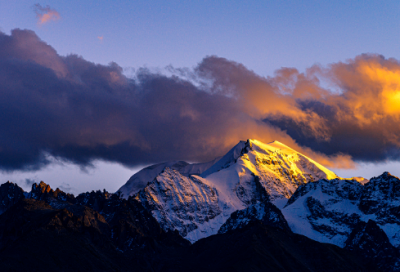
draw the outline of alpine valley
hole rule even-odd
[[[277,141],[267,144],[251,139],[238,143],[223,157],[207,163],[191,164],[183,161],[167,162],[147,167],[136,173],[115,194],[104,191],[94,191],[74,196],[58,189],[54,190],[43,182],[33,185],[30,192],[25,192],[15,184],[8,182],[0,185],[0,261],[1,271],[43,271],[43,266],[48,271],[400,271],[400,179],[386,172],[369,180],[362,178],[344,179],[306,156]]]

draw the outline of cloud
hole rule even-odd
[[[38,20],[37,22],[39,26],[47,23],[51,21],[56,21],[62,18],[60,15],[56,10],[51,8],[48,5],[44,7],[39,4],[35,4],[33,7],[35,13]]]
[[[97,37],[100,42],[102,42],[104,37],[103,36],[99,36]]]
[[[168,75],[142,68],[135,71],[133,78],[125,77],[122,68],[115,63],[104,65],[95,64],[75,55],[61,56],[50,46],[39,39],[33,31],[15,29],[8,35],[0,32],[0,169],[5,170],[26,170],[39,169],[50,163],[52,157],[74,163],[84,167],[89,166],[95,160],[118,162],[127,166],[134,166],[171,160],[206,161],[222,155],[239,141],[254,138],[266,142],[278,140],[329,167],[353,168],[356,162],[399,160],[400,156],[399,122],[400,63],[396,60],[376,55],[360,55],[349,61],[334,63],[325,67],[313,65],[304,74],[293,68],[283,68],[277,71],[273,77],[262,77],[238,63],[214,56],[205,57],[194,69],[168,67]]]
[[[76,189],[74,187],[70,187],[72,186],[68,183],[63,182],[60,186],[57,187],[62,191],[66,193],[70,193]]]
[[[25,179],[23,182],[25,186],[26,187],[31,188],[34,183],[36,183],[36,181],[32,179]]]

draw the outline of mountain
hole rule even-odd
[[[183,175],[188,177],[193,174],[199,175],[215,163],[218,159],[205,163],[198,163],[190,164],[184,161],[178,161],[162,163],[153,165],[145,168],[141,170],[132,176],[117,192],[121,193],[122,196],[126,198],[135,194],[145,187],[148,183],[152,181],[167,167],[176,170]]]
[[[354,228],[361,222],[367,222],[373,219],[386,234],[392,245],[399,248],[400,242],[400,179],[385,171],[381,176],[372,178],[369,182],[363,185],[354,180],[321,180],[301,186],[292,196],[282,211],[293,232],[305,235],[317,241],[332,243],[341,247],[345,247],[345,242]]]
[[[330,271],[334,272],[341,271],[345,272],[352,271],[380,271],[372,264],[366,265],[358,255],[349,251],[330,244],[319,243],[304,236],[292,233],[289,231],[265,225],[260,222],[255,221],[239,229],[232,230],[222,234],[215,235],[199,240],[182,253],[179,263],[181,269],[172,271],[259,271],[270,271],[291,272],[298,271],[311,272]]]
[[[19,201],[25,197],[24,192],[18,185],[11,182],[6,182],[0,186],[0,214],[4,213],[5,211],[14,205]]]
[[[41,271],[44,267],[49,271],[266,271],[400,271],[400,251],[393,243],[399,231],[398,178],[387,173],[373,179],[364,185],[355,180],[324,179],[299,186],[283,208],[279,209],[273,202],[273,198],[254,174],[252,182],[244,185],[244,194],[238,194],[237,187],[229,187],[231,191],[223,191],[204,177],[193,175],[188,177],[171,168],[165,168],[158,176],[134,197],[122,198],[120,193],[111,194],[105,191],[93,191],[74,196],[52,188],[44,182],[33,184],[31,192],[25,193],[15,184],[7,183],[0,186],[0,195],[6,205],[0,217],[0,260],[3,271]],[[210,174],[227,171],[243,158],[244,151],[241,156],[227,166]],[[245,208],[230,212],[235,206],[229,204],[240,204]],[[180,233],[185,233],[193,244],[181,237]]]
[[[139,202],[131,197],[127,199],[121,198],[119,194],[111,194],[105,191],[90,192],[81,194],[76,197],[65,193],[58,189],[54,190],[44,182],[33,184],[31,192],[24,195],[7,208],[0,216],[0,259],[2,271],[43,271],[44,267],[46,271],[132,271],[132,265],[134,270],[145,271],[151,270],[149,266],[163,252],[176,248],[184,248],[190,245],[188,241],[182,238],[178,232],[165,232],[152,216]],[[8,191],[24,192],[16,185],[7,183],[0,186],[0,190],[6,188],[14,188]]]
[[[178,230],[181,235],[192,242],[216,233],[233,212],[244,209],[252,205],[268,200],[279,207],[284,205],[289,197],[294,193],[298,186],[324,178],[339,178],[334,173],[312,160],[277,141],[267,144],[262,143],[256,140],[241,141],[234,147],[229,152],[200,175],[194,175],[186,176],[179,171],[166,167],[144,188],[134,195],[135,199],[141,202],[146,209],[152,213],[164,230]]]
[[[267,144],[261,143],[260,141],[249,139],[248,141],[239,143],[214,165],[204,172],[201,176],[217,187],[223,188],[228,184],[236,189],[235,193],[245,205],[250,204],[254,190],[252,187],[253,183],[259,183],[266,191],[271,201],[277,204],[284,202],[292,195],[299,185],[325,178],[329,179],[338,178],[336,174],[309,158],[281,143],[277,141]]]
[[[350,251],[356,252],[359,256],[363,256],[364,260],[366,264],[375,264],[383,271],[400,271],[400,250],[394,247],[390,242],[384,231],[372,220],[368,220],[368,222],[360,222],[353,230],[346,241],[344,248]]]
[[[100,214],[84,207],[74,212],[69,211],[65,209],[57,210],[53,208],[45,202],[32,199],[23,199],[0,216],[0,260],[2,271],[84,271],[110,271],[118,269],[118,263],[114,263],[114,259],[118,260],[118,253],[114,250],[109,238],[107,224]]]
[[[375,271],[373,264],[363,265],[359,256],[333,245],[319,243],[300,235],[294,234],[287,230],[264,225],[259,222],[253,222],[242,228],[233,230],[204,239],[192,245],[178,242],[169,239],[168,243],[163,242],[161,229],[157,227],[157,222],[139,206],[135,209],[129,209],[125,212],[135,219],[127,221],[121,214],[114,218],[118,221],[122,221],[120,232],[115,231],[110,223],[113,219],[106,220],[102,214],[89,207],[95,206],[106,214],[106,210],[128,205],[127,200],[115,197],[111,202],[107,202],[114,196],[99,191],[81,195],[79,202],[86,202],[89,206],[67,203],[66,208],[55,209],[43,200],[22,199],[0,215],[0,262],[2,271],[157,271],[325,271]],[[119,242],[129,233],[126,228],[142,219],[153,225],[130,232],[142,237],[144,244],[129,248],[123,248]],[[151,235],[145,239],[146,233]]]
[[[291,197],[285,207],[281,210],[289,224],[293,232],[305,235],[310,238],[321,242],[332,243],[342,247],[354,227],[362,220],[369,220],[368,216],[365,216],[360,213],[358,207],[358,202],[362,192],[363,186],[355,180],[342,180],[338,179],[330,180],[323,179],[316,182],[303,185]]]
[[[251,205],[247,208],[243,210],[239,210],[232,213],[228,219],[221,227],[218,232],[220,234],[225,233],[232,230],[243,228],[247,225],[256,222],[262,222],[263,224],[291,232],[291,230],[287,222],[282,213],[275,205],[268,201],[264,201]]]
[[[177,232],[168,232],[164,231],[150,213],[143,207],[141,203],[131,197],[127,199],[121,198],[119,194],[111,194],[105,191],[95,191],[79,194],[76,198],[76,205],[89,207],[103,216],[110,229],[111,240],[118,250],[122,251],[126,251],[138,248],[144,249],[148,248],[154,251],[155,245],[174,246],[186,246],[190,244],[187,240],[183,239]]]

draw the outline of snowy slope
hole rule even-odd
[[[252,180],[256,179],[266,191],[274,203],[287,199],[292,195],[299,185],[324,178],[331,179],[339,177],[335,174],[321,165],[281,143],[277,141],[267,144],[262,143],[256,140],[249,140],[246,142],[241,142],[219,161],[202,174],[201,176],[216,186],[227,186],[227,184],[235,185],[236,193],[242,202],[248,205],[253,196]]]
[[[376,221],[385,232],[393,246],[399,247],[400,243],[400,180],[388,173],[385,173],[377,178],[372,178],[370,182],[364,185],[354,180],[342,180],[338,179],[330,180],[321,180],[301,186],[289,200],[287,204],[282,210],[282,212],[289,224],[293,232],[301,234],[318,241],[336,244],[341,247],[345,246],[345,242],[356,225],[362,222],[368,222],[369,219]]]
[[[147,210],[150,210],[155,218],[165,230],[178,230],[181,235],[192,241],[199,239],[205,235],[201,235],[202,231],[206,231],[213,228],[213,224],[209,222],[214,218],[213,222],[217,223],[219,229],[218,217],[223,211],[223,205],[220,205],[217,191],[213,188],[207,185],[201,177],[197,176],[185,177],[176,170],[171,169],[167,167],[147,186],[134,197],[140,201]]]
[[[215,163],[217,159],[206,163],[200,163],[190,164],[186,162],[182,161],[176,161],[157,164],[147,167],[141,170],[132,176],[117,192],[120,192],[124,198],[134,195],[142,189],[146,187],[147,183],[152,181],[167,167],[179,171],[182,175],[187,176],[194,174],[199,175]]]
[[[304,235],[310,238],[321,242],[332,243],[342,247],[352,230],[359,222],[361,217],[358,207],[358,200],[362,192],[362,185],[356,181],[335,179],[336,180],[322,180],[302,186],[296,192],[289,200],[287,205],[281,210],[293,232]]]
[[[269,200],[278,206],[283,206],[299,185],[305,184],[323,178],[338,178],[334,173],[312,160],[290,148],[276,141],[269,144],[264,144],[256,140],[241,141],[223,157],[199,176],[186,177],[181,171],[177,171],[167,168],[143,189],[135,195],[155,217],[164,229],[176,229],[186,238],[193,242],[199,239],[216,233],[234,211],[241,210],[251,205]],[[201,192],[202,196],[196,195]]]

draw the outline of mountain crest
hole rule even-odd
[[[338,178],[336,174],[298,152],[277,141],[266,144],[254,139],[249,139],[245,141],[241,141],[222,157],[200,175],[187,175],[180,169],[175,169],[167,164],[154,166],[160,168],[158,173],[153,180],[133,196],[141,202],[146,209],[151,212],[165,230],[178,230],[181,235],[192,242],[215,233],[229,217],[234,212],[265,201],[270,201],[279,207],[283,206],[299,186],[322,179]]]

